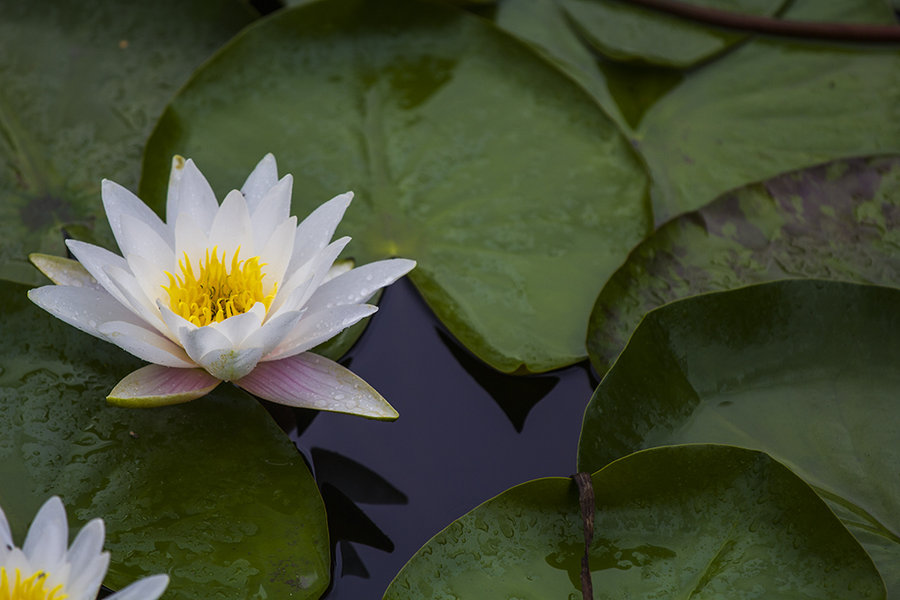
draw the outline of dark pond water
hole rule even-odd
[[[577,443],[583,411],[596,384],[586,363],[544,376],[515,377],[499,374],[476,360],[446,333],[411,284],[405,278],[385,291],[380,309],[357,344],[342,362],[381,392],[402,415],[395,423],[384,423],[338,414],[297,411],[292,415],[275,414],[298,422],[289,433],[312,467],[328,509],[334,564],[333,585],[325,598],[332,600],[379,599],[392,579],[408,560],[430,537],[482,502],[519,483],[543,476],[567,476],[574,473]]]

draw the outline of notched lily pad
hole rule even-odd
[[[897,286],[900,282],[900,157],[889,156],[839,161],[776,177],[729,192],[704,208],[669,221],[636,247],[601,291],[590,318],[587,343],[593,365],[600,374],[608,369],[645,313],[665,303],[693,295],[786,278],[818,278]]]
[[[750,597],[785,599],[806,598],[885,599],[884,586],[865,552],[811,489],[793,473],[764,453],[727,446],[698,445],[662,448],[640,452],[614,462],[592,476],[596,510],[590,560],[595,598],[609,599],[654,598],[727,598]],[[570,479],[548,478],[521,484],[484,503],[435,536],[404,567],[386,591],[385,600],[452,597],[460,600],[513,597],[521,600],[580,599],[580,560],[584,546],[578,501],[574,483]]]
[[[155,203],[163,197],[172,153],[194,157],[220,194],[234,185],[233,173],[246,171],[267,151],[277,155],[280,171],[295,175],[294,214],[303,215],[335,194],[351,189],[357,194],[338,232],[355,237],[348,249],[360,263],[395,255],[416,259],[419,265],[409,276],[450,331],[484,361],[505,372],[544,371],[576,362],[584,357],[583,327],[599,286],[646,233],[651,219],[646,200],[646,176],[623,137],[582,90],[514,40],[481,20],[449,7],[410,1],[329,0],[284,10],[252,27],[204,66],[167,108],[145,150],[141,195]]]
[[[197,0],[123,4],[108,0],[93,2],[87,10],[83,2],[65,1],[48,3],[2,2],[0,32],[4,50],[0,55],[0,232],[0,278],[34,285],[40,280],[25,258],[33,251],[64,255],[63,232],[85,239],[87,233],[109,246],[112,241],[100,200],[100,180],[105,177],[134,188],[141,146],[168,98],[203,59],[256,16],[246,3]]]
[[[18,541],[24,538],[28,523],[42,502],[53,493],[63,497],[75,530],[92,518],[103,517],[107,528],[106,548],[113,556],[105,584],[115,589],[148,574],[166,572],[171,576],[170,595],[183,599],[319,598],[329,582],[329,546],[324,507],[315,483],[301,456],[256,400],[226,384],[208,397],[183,405],[145,410],[109,407],[103,399],[118,379],[138,366],[137,361],[125,353],[61,323],[28,302],[24,285],[7,284],[0,293],[4,308],[0,323],[5,342],[0,352],[0,501]]]
[[[812,484],[872,556],[892,595],[900,593],[900,386],[900,289],[808,280],[789,280],[699,296],[671,303],[648,314],[597,389],[586,410],[579,448],[579,469],[596,469],[641,448],[680,443],[724,443],[764,450]]]

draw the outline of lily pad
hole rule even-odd
[[[576,362],[584,357],[584,326],[599,287],[647,232],[652,218],[646,200],[647,178],[622,135],[578,86],[490,24],[450,7],[409,1],[327,0],[281,11],[249,28],[205,65],[166,109],[145,150],[141,195],[154,203],[163,198],[172,154],[194,157],[219,194],[239,184],[234,174],[245,172],[269,150],[278,157],[280,171],[295,175],[294,213],[302,215],[337,193],[353,189],[357,195],[338,231],[355,237],[349,248],[359,263],[394,255],[416,259],[419,265],[409,276],[450,331],[484,361],[505,372],[541,372]]]
[[[201,0],[130,3],[106,0],[89,3],[68,0],[48,3],[7,1],[0,3],[0,39],[4,40],[0,61],[0,266],[0,278],[36,285],[40,278],[26,260],[31,251],[65,255],[64,233],[112,245],[112,239],[100,203],[100,180],[105,177],[134,188],[141,148],[164,104],[203,60],[256,16],[244,2]]]
[[[146,574],[169,572],[171,596],[186,599],[319,598],[329,582],[329,546],[324,507],[315,482],[299,453],[256,400],[226,384],[209,396],[184,405],[143,410],[111,407],[103,399],[119,378],[136,368],[137,361],[125,353],[61,323],[26,300],[26,287],[8,283],[0,292],[4,310],[0,318],[5,343],[0,351],[0,500],[17,540],[23,540],[29,522],[42,502],[53,493],[63,497],[75,530],[93,517],[103,517],[108,530],[106,548],[113,556],[105,584],[116,589]]]
[[[900,289],[808,280],[787,280],[691,298],[663,306],[647,315],[587,406],[579,447],[579,469],[596,469],[639,449],[676,443],[716,443],[733,444],[766,451],[813,485],[874,558],[892,596],[900,594],[900,381]]]
[[[578,48],[577,32],[558,23],[558,15],[553,16],[555,27],[541,28],[540,21],[552,14],[551,6],[542,11],[528,8],[526,0],[509,0],[520,9],[505,8],[498,12],[497,24],[536,47],[583,86],[630,137],[635,149],[647,163],[654,184],[651,190],[655,223],[660,224],[679,214],[699,208],[725,192],[748,183],[839,158],[900,151],[900,54],[893,48],[842,45],[773,38],[756,38],[683,74],[675,70],[624,69],[611,61],[598,60],[596,69]],[[789,4],[782,18],[799,20],[893,24],[896,17],[881,0],[797,0]]]
[[[786,278],[817,278],[895,286],[900,283],[900,157],[876,157],[838,161],[777,177],[732,191],[697,211],[688,213],[668,222],[635,248],[623,266],[611,277],[599,295],[590,319],[587,344],[593,365],[599,374],[606,372],[645,313],[665,303],[693,295]]]
[[[657,65],[685,68],[712,57],[746,38],[745,34],[724,31],[652,10],[613,0],[558,0],[571,18],[575,27],[594,48],[616,60],[637,60]],[[755,16],[773,16],[785,5],[785,0],[692,0],[689,4]]]
[[[699,445],[662,448],[636,453],[613,463],[591,476],[595,495],[594,534],[590,557],[594,594],[597,599],[664,598],[885,598],[884,588],[868,556],[813,491],[789,470],[763,453],[726,446]],[[385,593],[385,600],[429,598],[544,600],[548,598],[580,599],[580,560],[584,546],[577,491],[570,479],[544,478],[516,486],[471,511],[431,539],[400,572]]]

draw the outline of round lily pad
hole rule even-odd
[[[782,462],[811,484],[872,555],[891,594],[900,593],[900,376],[900,289],[810,280],[789,280],[694,297],[669,304],[649,313],[597,389],[586,410],[579,448],[579,469],[595,469],[642,448],[681,443],[723,443],[763,450]]]
[[[201,62],[256,16],[247,3],[231,0],[169,0],[123,3],[115,0],[34,2],[0,1],[0,39],[4,40],[0,61],[0,256],[0,278],[35,285],[43,279],[26,260],[33,251],[65,256],[64,234],[114,247],[100,199],[100,179],[108,178],[133,188],[137,181],[141,148],[165,103]]]
[[[74,531],[92,518],[103,517],[107,532],[105,549],[112,553],[111,566],[104,584],[116,589],[150,573],[170,574],[169,595],[184,599],[319,598],[329,584],[329,543],[324,506],[314,479],[294,446],[256,400],[225,383],[205,398],[182,405],[142,410],[108,406],[104,398],[117,380],[135,369],[139,362],[122,351],[63,324],[28,302],[24,285],[8,284],[0,292],[4,308],[0,321],[5,341],[0,351],[0,503],[8,518],[16,540],[22,540],[35,511],[50,495],[60,495],[67,507]]]
[[[764,453],[727,446],[696,445],[667,447],[636,453],[610,464],[592,476],[595,505],[590,561],[594,597],[607,599],[658,598],[862,598],[885,598],[884,586],[866,553],[812,490],[793,473]],[[584,544],[577,489],[570,479],[544,478],[516,486],[474,509],[431,539],[398,574],[383,597],[387,600],[428,598],[544,600],[548,598],[582,599],[580,573]]]
[[[141,196],[155,203],[164,196],[172,154],[193,157],[219,194],[239,185],[236,174],[247,172],[266,151],[276,154],[281,172],[294,174],[294,214],[303,215],[334,195],[351,189],[357,194],[338,232],[355,237],[347,251],[360,263],[395,255],[419,261],[410,276],[440,320],[477,356],[504,372],[540,372],[577,362],[585,356],[583,328],[599,287],[647,232],[652,218],[646,200],[647,178],[626,141],[585,92],[517,42],[484,21],[450,7],[407,0],[325,0],[281,11],[249,28],[197,72],[166,109],[145,149]]]

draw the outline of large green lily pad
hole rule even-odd
[[[663,66],[686,68],[717,54],[743,40],[747,36],[733,32],[728,32],[616,0],[558,0],[569,15],[576,30],[597,50],[619,60],[635,60]],[[773,16],[785,5],[785,0],[694,0],[691,4],[742,14],[758,16]]]
[[[608,369],[645,313],[667,302],[694,295],[778,279],[807,277],[900,286],[900,156],[839,161],[780,176],[730,192],[700,210],[683,215],[665,224],[634,249],[622,267],[613,275],[600,293],[590,319],[587,345],[594,367],[601,374]]]
[[[539,11],[526,0],[509,0],[520,8],[504,7],[498,12],[497,24],[530,43],[581,84],[627,133],[651,172],[654,216],[656,224],[704,205],[729,189],[838,158],[900,151],[900,52],[890,47],[840,45],[775,38],[757,38],[688,71],[625,69],[610,61],[591,62],[579,48],[576,31],[558,22],[557,8],[544,3]],[[879,0],[795,0],[783,12],[786,19],[887,24],[896,22],[890,8]],[[552,27],[541,27],[544,18],[557,24]]]
[[[92,518],[103,517],[107,528],[106,548],[113,556],[105,584],[117,589],[146,574],[166,572],[171,576],[169,597],[185,599],[318,598],[329,583],[329,546],[324,506],[315,483],[300,454],[256,400],[226,384],[209,396],[184,405],[143,410],[111,407],[103,399],[118,379],[140,365],[138,361],[114,347],[73,329],[30,304],[24,285],[6,284],[0,293],[4,308],[0,321],[4,342],[0,352],[0,505],[10,519],[15,539],[21,544],[29,523],[44,500],[55,493],[62,497],[75,530]]]
[[[586,410],[579,448],[579,469],[595,469],[639,449],[661,445],[693,442],[734,444],[766,451],[813,485],[869,551],[878,566],[892,596],[900,594],[900,398],[900,289],[808,280],[789,280],[691,298],[669,304],[648,314],[598,388]]]
[[[337,233],[355,237],[348,249],[360,263],[395,255],[416,259],[419,264],[410,276],[436,314],[469,349],[502,372],[546,371],[584,358],[584,326],[599,287],[647,232],[652,218],[646,200],[646,176],[623,137],[581,89],[515,41],[482,20],[449,7],[409,1],[330,0],[284,10],[251,27],[202,68],[167,108],[145,150],[141,195],[154,203],[164,196],[172,154],[192,156],[220,194],[237,185],[265,152],[275,152],[281,171],[295,175],[294,214],[303,215],[337,193],[352,189],[357,195]]]
[[[63,231],[82,239],[96,239],[110,246],[112,241],[100,200],[100,179],[109,178],[132,188],[136,184],[141,147],[167,100],[205,58],[255,17],[245,2],[208,0],[136,2],[123,3],[115,0],[34,2],[0,1],[0,37],[4,49],[0,54],[0,278],[34,285],[41,279],[26,261],[30,252],[64,254]]]
[[[763,453],[726,446],[699,445],[661,448],[632,454],[603,468],[592,477],[595,496],[594,537],[590,552],[594,597],[602,600],[644,598],[761,598],[773,599],[820,598],[885,598],[883,585],[868,556],[818,497],[801,479]],[[516,486],[471,511],[431,539],[400,572],[385,593],[385,600],[432,598],[544,600],[548,598],[580,599],[580,560],[584,546],[577,494],[572,480],[548,477]]]

